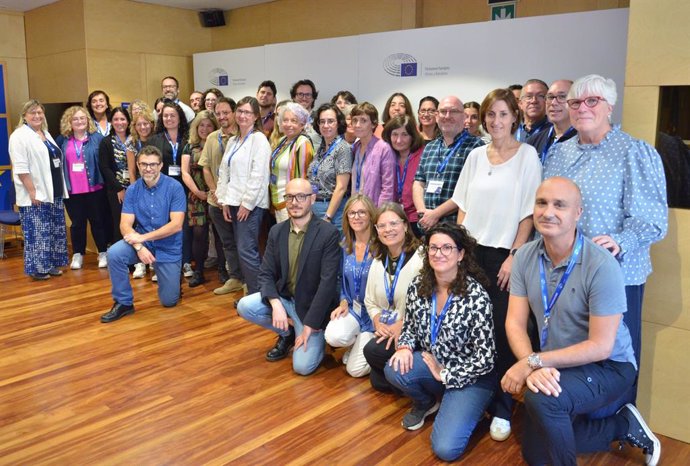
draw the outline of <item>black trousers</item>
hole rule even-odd
[[[91,232],[99,252],[106,252],[107,248],[107,239],[108,235],[105,228],[104,219],[104,215],[109,216],[109,207],[106,199],[105,190],[102,189],[94,192],[70,195],[69,198],[64,199],[64,203],[71,222],[70,231],[73,253],[85,254],[86,245],[87,241],[86,228],[88,222],[91,228]]]
[[[387,338],[380,343],[376,342],[379,337],[375,337],[366,344],[363,350],[364,356],[371,368],[370,376],[370,380],[372,387],[379,391],[388,392],[394,391],[393,386],[386,380],[384,373],[384,368],[390,358],[395,352],[395,344],[391,343],[390,348],[386,350]]]

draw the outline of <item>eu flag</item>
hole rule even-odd
[[[402,77],[406,77],[417,76],[417,63],[401,63],[400,76]]]

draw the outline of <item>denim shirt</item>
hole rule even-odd
[[[104,184],[104,180],[99,167],[99,148],[103,137],[100,133],[96,132],[87,134],[87,140],[83,146],[83,152],[85,165],[89,186]],[[56,140],[63,154],[66,154],[67,147],[70,137],[61,136]],[[72,190],[69,175],[69,168],[66,163],[62,163],[63,167],[65,181],[68,191]]]

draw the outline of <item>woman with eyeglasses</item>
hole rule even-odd
[[[330,321],[325,330],[325,339],[328,344],[336,348],[343,347],[348,348],[343,357],[347,373],[353,377],[363,377],[370,373],[370,368],[363,354],[364,347],[374,336],[374,326],[369,316],[364,300],[369,271],[373,258],[370,252],[372,239],[375,235],[374,228],[374,220],[376,209],[370,199],[364,195],[356,195],[348,200],[345,206],[345,220],[343,227],[344,238],[342,243],[343,255],[341,282],[341,300],[339,306],[331,312]]]
[[[489,280],[488,292],[492,302],[496,345],[496,366],[498,375],[495,399],[490,408],[493,418],[490,428],[490,436],[497,441],[506,440],[511,432],[510,422],[514,405],[512,395],[503,392],[498,385],[498,381],[515,362],[505,331],[509,292],[509,285],[513,256],[519,247],[529,240],[533,229],[532,215],[536,190],[541,180],[541,164],[535,149],[531,146],[517,141],[515,135],[518,125],[518,103],[512,92],[506,89],[495,89],[487,95],[480,108],[480,116],[483,126],[492,139],[490,144],[476,148],[469,153],[458,180],[452,199],[459,206],[457,222],[465,227],[478,243],[476,258]]]
[[[378,124],[378,111],[369,101],[355,106],[350,114],[355,134],[359,139],[353,146],[354,157],[351,190],[352,195],[360,193],[367,195],[378,207],[389,201],[395,201],[395,191],[396,187],[395,170],[396,163],[394,153],[388,144],[374,135],[374,130]]]
[[[419,272],[423,262],[422,251],[400,204],[393,202],[383,203],[379,209],[375,221],[377,235],[374,239],[371,250],[374,260],[370,268],[365,293],[364,303],[370,318],[374,325],[374,338],[369,341],[364,348],[364,355],[371,369],[370,382],[377,391],[392,392],[393,388],[384,375],[384,368],[391,356],[395,353],[397,341],[400,335],[406,311],[406,301],[408,286]]]
[[[99,165],[99,147],[103,137],[96,129],[95,124],[84,107],[72,106],[63,113],[60,124],[61,137],[57,140],[66,159],[63,168],[69,198],[65,198],[65,207],[71,220],[70,235],[73,253],[70,269],[82,269],[87,241],[87,222],[90,226],[91,232],[98,251],[98,268],[107,268],[107,236],[104,215],[108,215],[108,205],[104,189],[104,182]]]
[[[316,201],[311,208],[316,216],[334,224],[341,231],[344,202],[350,180],[352,165],[352,152],[350,147],[343,137],[346,127],[345,117],[335,104],[327,103],[320,106],[317,111],[316,130],[321,136],[322,141],[314,158],[308,169],[308,179],[316,196]]]
[[[111,245],[123,238],[120,231],[120,221],[122,205],[126,188],[136,180],[133,176],[135,169],[134,156],[129,157],[127,147],[130,143],[130,117],[128,111],[121,107],[117,107],[112,110],[110,119],[111,133],[101,141],[99,148],[99,165],[105,184],[112,222]]]
[[[38,100],[30,100],[23,104],[18,124],[9,139],[9,151],[12,167],[12,175],[24,241],[24,272],[34,280],[43,281],[62,274],[60,268],[68,264],[68,253],[63,199],[68,196],[67,188],[62,167],[65,162],[64,155],[48,131],[45,115],[45,107]]]
[[[396,350],[384,370],[386,378],[393,386],[412,399],[412,409],[403,417],[402,426],[409,431],[423,427],[426,417],[438,411],[431,434],[432,450],[443,461],[454,461],[462,455],[476,426],[481,419],[492,398],[496,381],[494,366],[494,343],[491,302],[484,286],[488,281],[473,255],[477,243],[462,226],[442,222],[431,228],[425,238],[426,253],[420,274],[412,283],[408,291],[406,316]]]
[[[640,362],[641,344],[641,315],[645,282],[652,271],[649,246],[665,237],[668,225],[668,213],[665,174],[660,156],[652,146],[622,131],[618,125],[612,126],[611,116],[617,97],[615,81],[596,75],[587,75],[574,82],[566,96],[571,123],[577,132],[577,136],[553,146],[549,152],[544,170],[544,178],[562,176],[573,180],[581,190],[583,199],[583,213],[577,225],[584,235],[611,252],[621,264],[626,287],[627,312],[623,314],[623,320],[630,332],[638,367]],[[636,384],[619,405],[636,400]]]
[[[190,125],[190,135],[187,143],[182,153],[182,179],[188,191],[187,198],[187,226],[191,229],[192,247],[192,257],[194,261],[194,273],[187,285],[191,288],[205,283],[204,270],[204,262],[208,253],[209,239],[209,225],[207,195],[208,188],[203,175],[203,167],[198,164],[204,145],[209,134],[218,129],[219,125],[213,113],[207,110],[202,110],[196,116]]]
[[[416,129],[414,120],[406,116],[395,116],[385,125],[382,137],[384,141],[390,145],[397,157],[396,174],[396,200],[403,206],[414,233],[418,238],[423,235],[417,224],[418,220],[418,214],[413,202],[412,189],[415,174],[419,165],[424,147],[424,143],[422,137]]]
[[[268,190],[271,156],[270,145],[262,130],[259,104],[256,98],[248,96],[238,101],[235,113],[235,119],[239,129],[239,133],[228,140],[225,152],[220,164],[216,192],[219,204],[222,205],[224,219],[231,224],[236,242],[240,265],[247,288],[247,294],[250,295],[259,291],[258,277],[261,260],[259,252],[259,230],[265,213],[269,206]]]
[[[304,134],[304,130],[309,120],[309,112],[299,104],[293,102],[289,102],[280,108],[278,119],[279,128],[285,134],[271,154],[270,165],[270,187],[271,199],[275,212],[276,221],[281,222],[288,219],[286,204],[284,199],[285,187],[290,180],[296,178],[308,178],[308,169],[313,157],[314,151],[311,139]]]
[[[427,142],[436,138],[441,134],[436,119],[439,102],[434,96],[425,96],[420,100],[418,109],[419,131],[424,141]]]

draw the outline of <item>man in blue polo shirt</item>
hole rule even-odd
[[[506,373],[501,382],[504,391],[515,394],[527,387],[524,397],[526,413],[522,445],[523,458],[530,464],[576,465],[576,454],[586,452],[607,451],[613,441],[626,442],[643,450],[648,465],[657,465],[660,455],[661,445],[633,404],[623,404],[620,398],[635,382],[637,368],[629,331],[622,318],[627,306],[623,277],[619,264],[608,251],[584,236],[576,227],[582,212],[582,198],[578,187],[569,178],[553,177],[544,181],[537,190],[533,215],[535,227],[542,237],[521,247],[514,257],[510,282],[510,300],[505,327],[510,345],[518,361]],[[530,311],[536,318],[541,348],[532,348],[527,328]]]
[[[109,312],[101,316],[101,323],[109,323],[134,312],[132,287],[129,281],[128,266],[137,263],[152,264],[158,277],[158,293],[161,304],[166,307],[176,306],[180,296],[180,281],[182,250],[182,229],[186,208],[186,199],[181,183],[161,173],[162,161],[162,153],[154,146],[145,146],[137,156],[137,164],[142,177],[127,189],[123,203],[120,227],[123,238],[108,249],[108,267],[111,281],[114,304]]]

